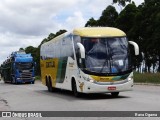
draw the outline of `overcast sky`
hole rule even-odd
[[[96,20],[100,17],[102,12],[107,6],[112,4],[112,0],[1,0],[0,3],[0,64],[9,56],[11,52],[19,50],[20,47],[24,48],[31,45],[32,46],[37,47],[44,38],[48,36],[50,32],[54,33],[60,30],[61,29],[65,29],[69,31],[76,27],[83,27],[89,18],[94,17]],[[141,4],[144,0],[134,0],[136,4],[137,5]],[[120,7],[117,6],[119,5],[115,5],[117,11],[120,11]]]

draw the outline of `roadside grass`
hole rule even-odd
[[[35,76],[35,80],[41,80],[41,77],[39,76]]]
[[[160,84],[160,73],[140,73],[134,72],[134,82],[137,83],[149,83],[156,84]]]

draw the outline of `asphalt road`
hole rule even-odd
[[[40,81],[36,81],[35,84],[23,84],[19,85],[7,84],[3,83],[3,81],[0,81],[0,111],[160,111],[160,86],[137,85],[134,85],[134,90],[132,91],[125,92],[121,92],[117,98],[112,98],[110,94],[97,94],[83,95],[79,98],[75,98],[70,91],[60,90],[52,93],[48,92],[46,86],[42,85]],[[104,119],[102,118],[93,118],[93,120],[96,119]],[[158,119],[156,118],[152,118],[152,120]],[[140,119],[141,120],[143,118],[137,118],[138,120]],[[65,120],[67,119],[68,120],[68,118],[64,118]],[[112,119],[116,119],[114,118],[109,118]],[[135,118],[131,118],[131,120],[133,119]],[[117,120],[119,119],[118,117]]]

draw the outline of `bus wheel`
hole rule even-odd
[[[112,97],[118,97],[119,93],[120,92],[113,92],[111,93]]]
[[[79,97],[79,92],[77,90],[77,86],[75,80],[73,80],[72,83],[72,90],[75,97]]]
[[[52,85],[51,80],[47,80],[47,87],[49,92],[53,92],[53,88]]]

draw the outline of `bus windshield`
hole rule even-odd
[[[130,69],[131,68],[131,64],[129,55],[128,46],[128,42],[126,37],[119,37],[115,38],[111,37],[113,38],[81,38],[81,41],[84,46],[85,50],[86,57],[85,58],[85,70],[92,72],[99,73],[117,73],[124,72]]]

